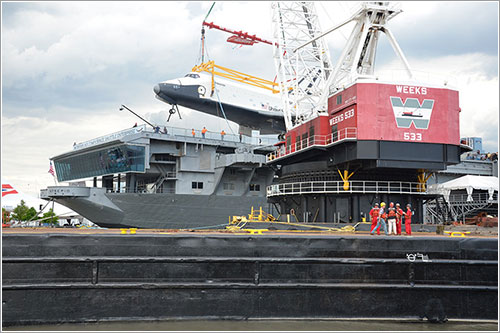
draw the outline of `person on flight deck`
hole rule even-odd
[[[373,235],[375,231],[382,227],[385,233],[385,235],[388,235],[386,225],[385,220],[387,217],[387,213],[386,215],[385,208],[386,205],[383,201],[380,205],[378,222],[375,228],[370,233],[370,235]]]
[[[396,234],[396,210],[392,201],[387,211],[387,219],[389,227],[388,228],[388,233],[391,234],[392,230],[396,236],[397,232]]]
[[[377,224],[378,220],[379,211],[379,207],[378,203],[375,203],[374,207],[370,210],[369,214],[371,218],[372,225],[371,227],[371,231],[373,231]],[[377,230],[377,234],[380,235],[380,230],[381,229]]]
[[[221,134],[220,132],[221,136],[221,140],[225,140],[224,139],[225,134],[226,134],[224,130],[222,128]]]
[[[205,134],[207,131],[208,130],[204,127],[206,126],[204,126],[201,132],[202,133],[202,137],[205,138]]]
[[[398,235],[401,235],[402,227],[402,219],[404,215],[404,211],[400,208],[400,204],[398,203],[396,203],[396,219],[397,217],[396,224],[396,230]]]
[[[405,231],[407,235],[411,236],[411,217],[412,215],[411,206],[412,205],[408,204],[406,206],[407,210],[405,214],[404,212],[405,218]]]
[[[193,127],[191,134],[192,132],[192,135],[194,138],[196,133]]]

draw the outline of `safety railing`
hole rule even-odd
[[[346,140],[353,140],[357,139],[357,128],[353,128],[349,127],[338,131],[333,133],[329,135],[318,135],[310,136],[302,140],[298,141],[292,145],[287,145],[285,144],[281,146],[274,152],[266,155],[266,161],[269,162],[304,150],[314,146],[321,147],[329,146],[335,144],[337,144]]]
[[[465,194],[458,194],[450,195],[447,200],[449,204],[467,204],[472,202],[477,203],[498,203],[498,192],[492,194],[486,193],[477,193],[469,195]]]
[[[233,134],[227,134],[223,135],[219,132],[206,131],[205,135],[201,134],[202,129],[194,129],[194,136],[192,133],[192,129],[172,127],[158,127],[158,129],[147,128],[146,125],[139,125],[139,126],[123,130],[80,143],[75,143],[72,150],[78,150],[122,138],[128,135],[140,133],[157,134],[161,136],[167,137],[169,136],[176,139],[182,139],[193,138],[211,140],[233,142],[239,142],[245,144],[259,146],[271,146],[278,142],[277,138],[273,137],[250,137],[245,135]]]
[[[310,194],[319,193],[331,193],[335,194],[350,193],[370,193],[393,194],[427,194],[427,192],[421,189],[421,185],[417,182],[378,181],[349,181],[349,186],[347,190],[344,189],[344,181],[313,181],[309,182],[296,182],[271,185],[267,187],[267,197],[290,195]]]

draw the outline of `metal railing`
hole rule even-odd
[[[195,129],[195,136],[192,135],[192,129],[172,127],[161,127],[158,132],[153,129],[145,127],[147,125],[139,125],[139,126],[119,131],[80,143],[75,143],[72,150],[77,150],[114,140],[122,138],[128,135],[140,133],[158,134],[161,135],[179,137],[201,139],[234,142],[239,142],[250,145],[262,145],[264,146],[273,145],[278,142],[277,137],[250,137],[245,135],[233,134],[226,134],[223,136],[218,132],[206,131],[204,138],[201,133],[201,129]]]
[[[291,154],[299,152],[311,147],[315,146],[319,146],[323,147],[339,143],[345,140],[353,140],[357,139],[357,128],[350,127],[338,131],[333,133],[329,135],[317,135],[311,136],[299,141],[292,145],[282,145],[276,152],[270,153],[266,155],[266,161],[268,162],[280,158],[284,157]]]
[[[301,182],[287,183],[271,185],[267,187],[267,197],[287,195],[294,195],[320,193],[332,193],[336,194],[347,193],[374,193],[397,194],[427,194],[427,192],[422,190],[420,183],[416,182],[379,181],[349,181],[349,186],[348,190],[344,190],[344,181],[312,181],[310,182]]]
[[[456,204],[468,204],[473,202],[476,203],[498,203],[498,192],[496,192],[491,196],[487,193],[481,193],[471,194],[470,196],[466,194],[456,194],[450,195],[448,199],[448,203],[451,205]]]

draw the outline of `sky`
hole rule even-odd
[[[118,110],[122,103],[147,119],[157,124],[188,128],[206,126],[215,132],[226,126],[223,120],[181,108],[183,119],[176,117],[166,124],[168,105],[154,98],[153,88],[156,83],[183,76],[200,62],[200,36],[201,24],[213,2],[36,2],[2,2],[1,59],[2,94],[1,109],[2,183],[9,182],[27,194],[38,195],[40,189],[55,184],[49,172],[49,158],[71,150],[74,142],[81,142],[131,127],[138,119],[130,113]],[[460,92],[461,120],[461,135],[482,137],[484,151],[498,151],[499,84],[498,79],[498,2],[404,1],[399,4],[404,11],[388,23],[413,70],[446,78]],[[217,64],[271,80],[276,77],[271,46],[261,44],[241,48],[225,42],[228,34],[214,30],[206,30],[207,56]],[[270,1],[237,2],[226,1],[216,3],[207,21],[236,30],[242,30],[270,40],[272,36]],[[316,2],[323,31],[346,18],[359,2]],[[381,37],[377,54],[377,69],[390,70],[402,68],[386,39]],[[349,25],[327,36],[331,59],[335,63],[353,26]]]

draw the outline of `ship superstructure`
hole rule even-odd
[[[72,209],[102,227],[177,228],[193,228],[225,223],[230,215],[238,214],[243,215],[253,206],[262,206],[272,212],[273,208],[267,206],[265,188],[273,179],[274,171],[265,164],[265,155],[274,149],[271,141],[241,136],[227,134],[223,138],[219,133],[207,132],[203,138],[199,131],[193,136],[191,130],[169,127],[166,134],[149,130],[143,125],[75,145],[73,150],[52,158],[59,182],[67,182],[79,180],[93,181],[93,186],[52,186],[40,192],[43,199],[52,199]]]

